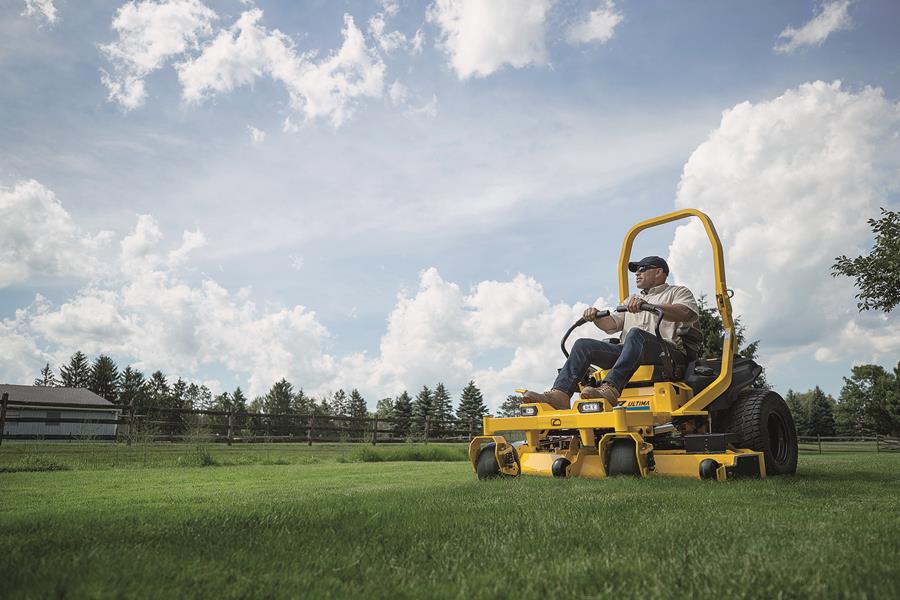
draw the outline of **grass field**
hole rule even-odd
[[[459,446],[399,447],[373,450],[350,445],[210,448],[5,444],[0,449],[0,469],[54,466],[70,470],[39,472],[0,472],[0,570],[4,597],[158,597],[169,596],[266,597],[551,598],[720,596],[730,598],[815,597],[900,598],[900,454],[803,455],[797,477],[720,483],[669,479],[560,480],[536,478],[477,482]],[[355,462],[380,458],[409,459],[417,452],[424,459],[449,458],[443,462]]]

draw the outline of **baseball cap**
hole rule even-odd
[[[648,256],[639,261],[627,263],[629,271],[633,273],[636,272],[638,268],[642,266],[662,268],[667,275],[669,272],[669,268],[665,260],[658,256]]]

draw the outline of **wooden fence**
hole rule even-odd
[[[872,436],[798,436],[798,445],[801,452],[822,454],[840,452],[895,452],[900,451],[900,439],[877,435]]]
[[[5,393],[0,402],[0,443],[5,439],[18,439],[122,441],[126,443],[166,441],[208,441],[228,443],[279,442],[306,443],[311,446],[314,442],[364,442],[374,444],[412,440],[424,442],[454,442],[467,441],[482,431],[480,420],[470,422],[454,419],[440,421],[427,417],[423,419],[398,419],[375,416],[355,417],[340,415],[308,414],[295,415],[167,408],[147,408],[140,410],[131,407],[58,403],[51,404],[10,401]],[[19,434],[5,431],[7,423],[22,423],[116,425],[116,435],[66,434]],[[40,411],[56,411],[60,409],[111,412],[112,418],[92,418],[32,416],[7,416],[7,408]]]

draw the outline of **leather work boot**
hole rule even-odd
[[[592,387],[588,386],[583,388],[580,395],[582,399],[604,399],[609,402],[612,407],[616,407],[620,404],[619,400],[620,392],[613,386],[607,383],[603,383],[598,387]]]
[[[552,389],[543,393],[528,391],[524,394],[524,399],[528,402],[532,402],[545,403],[558,410],[567,410],[571,407],[569,400],[571,395],[561,390],[556,389]]]

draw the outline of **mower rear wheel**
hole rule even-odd
[[[500,474],[500,470],[499,465],[496,459],[495,450],[495,443],[488,443],[481,448],[476,463],[476,471],[478,478],[482,480],[486,479],[497,478]]]
[[[609,459],[607,472],[610,476],[619,475],[630,475],[634,476],[639,475],[640,471],[636,453],[636,449],[634,441],[629,438],[621,438],[612,440],[609,452]]]
[[[789,408],[781,396],[774,391],[753,389],[742,390],[737,399],[725,416],[723,431],[737,434],[738,438],[736,446],[764,453],[766,475],[790,475],[795,473],[798,459],[798,449],[795,425]]]

